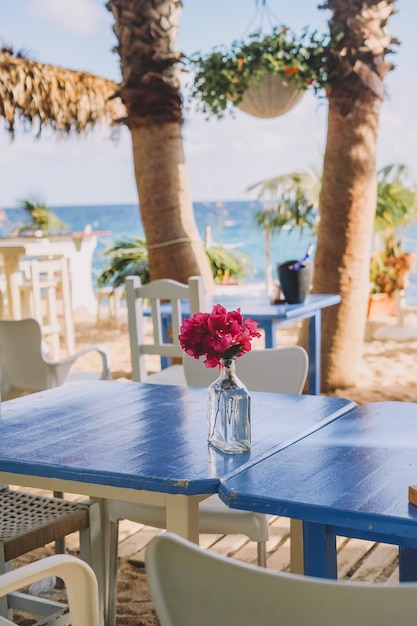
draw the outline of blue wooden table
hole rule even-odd
[[[291,517],[303,521],[304,550],[304,572],[309,575],[335,578],[337,573],[335,536],[339,535],[398,545],[400,550],[400,581],[417,580],[417,507],[408,502],[408,487],[417,483],[417,405],[412,403],[384,402],[364,405],[267,458],[262,462],[224,481],[220,489],[220,497],[231,507]]]
[[[309,319],[308,353],[309,357],[308,390],[310,394],[319,395],[321,386],[320,372],[321,368],[321,313],[323,309],[341,303],[341,296],[333,294],[310,294],[303,304],[271,304],[270,297],[256,295],[251,297],[246,294],[230,296],[210,296],[210,302],[207,306],[207,310],[211,310],[209,306],[219,303],[229,310],[240,308],[243,316],[251,318],[259,323],[265,334],[265,348],[276,347],[276,329],[283,325]],[[169,304],[164,316],[167,330],[170,324]],[[189,316],[189,308],[184,303],[183,317]]]
[[[217,491],[221,480],[243,467],[255,464],[273,452],[288,445],[356,407],[350,400],[315,396],[293,396],[277,394],[252,393],[252,452],[239,455],[224,455],[207,444],[206,389],[104,381],[95,381],[79,385],[68,385],[6,402],[1,404],[0,482],[122,500],[164,504],[167,508],[167,529],[198,541],[198,502]]]

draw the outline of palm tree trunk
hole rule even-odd
[[[386,24],[389,17],[394,11],[395,0],[328,0],[323,7],[331,10],[333,14],[329,22],[332,39],[332,53],[328,66],[331,83],[327,138],[320,203],[320,222],[314,272],[313,293],[339,293],[342,297],[341,304],[326,311],[323,316],[322,333],[322,391],[348,387],[356,383],[359,373],[363,347],[369,286],[369,267],[377,192],[376,169],[376,146],[379,110],[384,96],[383,77],[393,66],[384,59],[392,43],[398,43],[387,34]],[[306,325],[301,335],[301,343],[306,344]]]
[[[181,131],[182,119],[182,105],[177,65],[180,55],[175,48],[178,22],[182,3],[175,0],[109,0],[106,6],[113,13],[115,20],[114,31],[118,39],[117,51],[120,55],[123,80],[119,92],[127,111],[126,122],[131,131],[135,174],[139,198],[141,216],[149,249],[150,271],[152,280],[159,278],[170,278],[185,282],[191,275],[202,275],[207,293],[212,291],[213,279],[207,258],[196,226],[189,194]]]
[[[313,292],[318,293],[339,293],[342,297],[342,304],[323,311],[322,356],[322,390],[355,385],[361,364],[369,289],[369,266],[376,199],[376,180],[375,157],[378,120],[380,101],[377,97],[366,106],[355,106],[348,116],[343,114],[343,100],[330,98],[327,141],[320,206],[321,217],[315,261]]]
[[[197,262],[202,250],[202,242],[195,223],[192,204],[189,197],[187,176],[181,136],[181,126],[177,123],[173,122],[157,126],[143,127],[139,129],[131,129],[136,178],[140,200],[143,225],[146,233],[152,279],[163,278],[173,278],[185,283],[191,275],[203,275],[207,287],[213,278],[208,264]]]

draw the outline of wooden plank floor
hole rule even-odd
[[[158,529],[124,520],[119,523],[119,567],[117,605],[117,626],[158,626],[159,623],[155,615],[147,586],[146,575],[143,565],[147,545],[153,537],[162,531]],[[359,540],[339,537],[337,541],[338,555],[338,579],[368,582],[383,582],[398,583],[398,549],[394,546]],[[270,523],[270,536],[267,545],[267,565],[269,569],[280,571],[289,571],[290,561],[290,520],[282,517],[272,517]],[[201,534],[200,545],[204,548],[220,554],[246,562],[255,564],[257,556],[257,545],[241,535],[213,535]],[[51,543],[46,548],[35,551],[18,559],[17,566],[53,553],[54,547]],[[79,547],[77,533],[66,538],[66,547],[69,552],[77,555]],[[27,620],[26,614],[17,614],[16,623],[25,626],[33,624],[33,620]],[[67,499],[80,501],[86,497],[65,493]],[[24,490],[46,494],[50,492],[32,489]],[[54,595],[53,599],[63,599]]]
[[[374,582],[398,582],[398,550],[396,546],[361,540],[337,537],[338,561],[338,579]],[[119,558],[144,561],[147,543],[162,530],[122,519],[119,525]],[[257,564],[257,545],[242,535],[224,535],[200,534],[200,547],[249,563]],[[290,522],[288,518],[270,516],[270,535],[267,544],[267,567],[279,571],[290,571]],[[78,551],[78,534],[67,537],[66,544],[70,551]],[[45,495],[51,495],[48,491],[13,486],[11,487]],[[70,500],[77,501],[85,500],[85,496],[66,493],[65,497]]]
[[[340,537],[337,541],[338,555],[338,575],[340,579],[373,582],[398,582],[398,550],[396,546]],[[270,536],[267,546],[267,564],[268,568],[280,571],[289,571],[290,559],[290,534],[289,519],[280,517],[272,517],[270,525]],[[217,553],[232,557],[248,563],[256,563],[257,552],[255,543],[240,535],[209,535],[201,534],[200,539],[200,545]],[[119,536],[119,557],[141,561],[144,560],[146,547],[151,538],[162,531],[146,526],[139,525],[125,520],[120,523]]]

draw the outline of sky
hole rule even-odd
[[[270,177],[295,171],[320,171],[326,142],[327,103],[307,92],[298,105],[285,115],[269,120],[256,118],[239,111],[223,120],[207,119],[186,101],[183,135],[191,199],[195,201],[249,200],[255,196],[246,189],[251,185]],[[100,127],[84,138],[59,139],[47,136],[38,139],[18,126],[13,143],[0,122],[0,208],[16,207],[23,198],[39,197],[50,206],[138,203],[129,130],[124,127],[117,142],[111,141],[109,127]],[[113,18],[102,0],[1,0],[0,44],[24,50],[37,61],[90,72],[120,82],[119,56],[112,51],[117,41],[112,30]],[[268,32],[272,22],[287,25],[297,33],[306,26],[326,33],[330,11],[318,9],[320,0],[268,0],[266,10],[260,11],[262,3],[255,0],[184,0],[177,45],[186,56],[198,51],[209,53],[214,46],[242,39],[258,28]],[[413,0],[397,0],[397,13],[389,20],[389,32],[402,42],[388,58],[397,67],[384,79],[387,93],[381,108],[377,152],[377,168],[393,163],[406,163],[417,176],[417,125],[415,111],[417,97],[416,43],[417,2]]]

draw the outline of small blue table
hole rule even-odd
[[[259,327],[265,331],[265,348],[271,348],[276,346],[276,331],[277,327],[287,324],[309,319],[308,353],[309,357],[308,390],[310,394],[319,395],[321,388],[321,315],[322,309],[341,303],[341,296],[333,294],[310,294],[303,304],[272,304],[268,296],[250,296],[243,294],[231,296],[210,296],[213,305],[219,303],[229,310],[240,308],[243,316],[248,317],[259,323]],[[168,328],[170,324],[170,314],[169,305],[166,305],[166,312],[163,305],[161,309],[164,313],[163,319],[165,323],[166,336],[168,337]],[[188,305],[184,304],[183,315],[185,318],[190,314]],[[168,366],[166,358],[162,366]]]
[[[336,545],[335,537],[339,535],[398,545],[400,554],[400,581],[417,580],[417,507],[408,502],[408,487],[417,483],[417,405],[412,403],[384,402],[365,405],[351,412],[253,466],[222,482],[218,495],[231,507],[290,517],[303,520],[304,558],[304,572],[311,576],[337,578]]]

